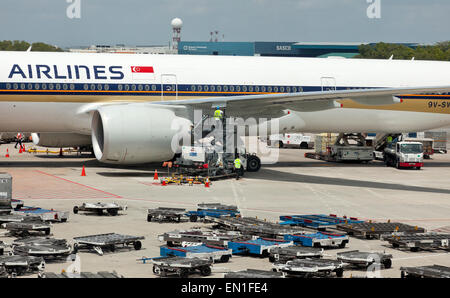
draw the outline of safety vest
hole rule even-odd
[[[224,112],[220,110],[216,110],[214,113],[214,117],[217,121],[218,120],[222,119],[223,113]]]
[[[392,143],[393,140],[391,136],[388,136],[387,141],[388,143]]]
[[[241,160],[238,158],[234,160],[234,166],[236,169],[240,169],[241,167]]]

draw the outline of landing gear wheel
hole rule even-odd
[[[258,172],[261,167],[261,160],[256,155],[252,155],[247,158],[247,171],[250,172]]]

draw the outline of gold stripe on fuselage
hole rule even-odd
[[[377,105],[377,106],[361,104],[349,99],[343,100],[339,100],[340,103],[343,104],[343,108],[378,110],[403,111],[412,112],[422,112],[431,113],[446,114],[450,114],[450,99],[438,99],[435,97],[430,98],[418,99],[403,99],[402,103],[393,104],[385,105]]]

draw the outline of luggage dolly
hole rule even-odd
[[[184,247],[183,248],[179,247],[175,248],[176,247],[160,246],[160,254],[162,257],[175,256],[189,258],[209,259],[213,262],[219,262],[224,263],[228,262],[232,255],[232,250],[227,248],[207,245],[203,244],[203,245]]]
[[[25,221],[21,222],[11,222],[2,224],[3,227],[8,230],[11,234],[16,236],[23,237],[27,236],[32,232],[40,233],[44,233],[45,235],[49,235],[51,227],[50,224],[42,222],[43,221]]]
[[[246,269],[248,270],[244,270],[235,272],[224,273],[224,278],[250,278],[254,279],[265,278],[284,278],[285,276],[283,272],[266,271],[262,270],[250,269]]]
[[[346,216],[342,217],[339,217],[334,214],[327,215],[323,214],[313,214],[311,215],[288,215],[280,216],[281,225],[297,225],[301,226],[308,227],[320,230],[326,230],[327,228],[334,227],[338,224],[348,224],[360,223],[364,222],[356,218],[352,217],[347,218]]]
[[[18,222],[29,221],[27,222],[34,221],[42,221],[40,217],[38,216],[26,216],[22,214],[0,214],[0,223]]]
[[[14,255],[10,256],[0,256],[0,276],[3,270],[3,275],[7,275],[9,277],[14,277],[22,275],[26,273],[32,273],[37,271],[42,272],[45,268],[45,263],[43,258],[39,257],[27,256]]]
[[[289,234],[284,236],[284,240],[292,241],[297,244],[301,244],[302,246],[315,247],[328,247],[337,246],[340,248],[344,248],[349,241],[349,237],[344,234],[339,234],[324,232],[319,232],[311,234]]]
[[[17,214],[27,216],[36,217],[40,217],[41,220],[47,222],[65,222],[67,221],[69,216],[69,212],[65,211],[60,211],[44,209],[37,207],[31,207],[25,206],[20,209],[12,211],[11,213],[13,214]]]
[[[430,233],[416,233],[418,234],[394,235],[396,234],[383,237],[382,236],[382,240],[387,241],[395,248],[409,248],[411,252],[416,252],[421,249],[426,250],[434,250],[438,249],[449,250],[450,248],[450,234]]]
[[[273,263],[274,262],[284,262],[295,259],[300,258],[322,258],[324,250],[321,248],[308,247],[298,246],[291,246],[289,247],[274,247],[269,250],[269,261]]]
[[[355,251],[350,251],[337,253],[337,260],[339,260],[348,263],[357,267],[361,267],[365,268],[373,264],[378,264],[383,265],[384,268],[387,269],[391,268],[392,264],[392,255],[383,253],[375,252],[361,252],[357,250],[353,250]]]
[[[363,222],[364,223],[344,224],[338,224],[336,229],[343,231],[352,236],[359,237],[364,237],[367,239],[380,239],[381,235],[401,232],[404,233],[424,233],[426,229],[416,226],[411,226],[406,224],[395,222],[393,223],[389,222],[385,223],[381,223]]]
[[[153,264],[153,273],[158,276],[163,277],[170,275],[176,275],[182,278],[187,278],[191,274],[196,273],[198,270],[202,276],[207,276],[211,275],[211,271],[212,261],[207,259],[192,258],[172,257],[161,257],[157,258],[152,258],[151,261]]]
[[[186,209],[179,208],[163,207],[159,207],[155,209],[148,209],[147,221],[150,222],[154,221],[157,222],[181,222],[184,217],[185,217]]]
[[[44,258],[46,260],[62,258],[65,258],[71,254],[72,248],[65,239],[42,238],[40,237],[34,237],[30,238],[26,238],[15,241],[12,245],[12,252],[16,255],[26,255]]]
[[[334,272],[337,277],[343,277],[344,268],[347,264],[337,260],[323,259],[297,259],[289,261],[285,263],[274,263],[274,270],[279,272],[283,272],[290,276],[295,276],[308,278],[310,277],[319,276],[326,277],[330,275]]]
[[[110,215],[114,216],[118,215],[118,211],[127,210],[127,206],[119,206],[118,204],[114,203],[103,203],[99,202],[97,203],[84,203],[80,206],[74,206],[73,209],[73,213],[76,214],[80,211],[92,213],[96,213],[98,215],[103,215],[105,212]]]
[[[176,246],[187,246],[193,243],[198,244],[196,245],[205,244],[226,247],[229,241],[237,240],[243,237],[239,232],[231,231],[224,232],[215,230],[215,231],[204,230],[196,229],[192,229],[192,230],[167,232],[163,234],[158,236],[158,238],[161,242],[166,240],[167,246],[171,247]]]
[[[439,265],[430,265],[430,266],[408,267],[402,267],[400,268],[401,272],[401,278],[450,278],[450,267],[443,266]]]
[[[294,245],[292,241],[287,241],[275,239],[257,238],[258,239],[243,241],[232,241],[228,243],[228,248],[231,249],[233,254],[243,254],[254,255],[259,256],[264,258],[269,256],[270,250],[276,247],[288,247]]]
[[[142,249],[142,243],[138,240],[146,239],[142,236],[134,236],[124,235],[113,233],[106,233],[108,234],[89,235],[91,236],[76,237],[74,238],[73,253],[77,253],[79,249],[83,249],[84,248],[89,250],[92,249],[100,255],[102,256],[104,254],[103,250],[108,249],[113,252],[115,251],[118,245],[122,245],[122,247],[128,247],[131,243],[136,251]]]
[[[109,278],[107,279],[116,278],[123,278],[123,276],[114,271],[112,272],[100,271],[102,272],[94,273],[90,272],[72,273],[66,272],[60,273],[46,272],[40,273],[38,274],[38,278],[89,278]]]
[[[24,205],[24,202],[21,200],[16,199],[12,199],[11,202],[11,208],[12,206],[13,210],[17,210],[21,209]]]

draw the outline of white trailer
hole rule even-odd
[[[312,143],[311,136],[306,136],[302,134],[293,134],[288,133],[284,134],[278,134],[270,135],[268,141],[267,140],[268,146],[278,147],[280,148],[293,147],[301,149],[305,149],[312,148]]]

